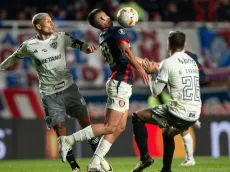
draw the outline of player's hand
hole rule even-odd
[[[92,53],[96,50],[97,50],[97,47],[93,45],[89,45],[87,48],[87,53],[86,51],[87,54]]]
[[[149,74],[159,71],[160,63],[159,63],[152,61],[147,60],[149,59],[144,59],[142,63],[142,66],[146,73]]]
[[[144,69],[140,67],[141,68],[137,70],[141,78],[143,83],[147,85],[148,85],[149,81],[148,75],[147,74]]]

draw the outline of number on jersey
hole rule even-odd
[[[101,51],[103,55],[106,59],[107,63],[111,66],[115,65],[114,59],[111,53],[110,54],[110,50],[108,44],[106,42],[102,42],[104,43],[100,46]]]
[[[185,76],[187,77],[182,77],[182,83],[184,87],[183,88],[183,100],[189,100],[200,101],[200,91],[199,82],[199,78],[195,76]]]

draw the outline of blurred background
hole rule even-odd
[[[161,61],[167,57],[167,35],[172,30],[179,30],[185,33],[187,37],[187,50],[197,54],[202,65],[207,75],[208,84],[201,91],[203,104],[201,117],[202,129],[190,128],[194,143],[195,156],[200,155],[217,157],[225,155],[230,157],[230,94],[229,90],[230,64],[230,0],[139,0],[135,1],[129,0],[42,0],[36,1],[28,0],[9,0],[0,2],[0,63],[6,58],[24,41],[32,37],[36,34],[31,24],[31,17],[38,12],[48,12],[55,22],[57,31],[64,31],[88,43],[97,45],[99,32],[87,24],[86,19],[87,15],[93,8],[102,8],[116,23],[116,13],[121,7],[131,6],[137,10],[140,22],[134,27],[126,30],[130,39],[133,52],[138,56],[156,61]],[[44,113],[40,101],[38,90],[38,79],[28,56],[4,72],[0,73],[0,159],[51,158],[58,158],[58,147],[55,133],[51,130],[47,130],[44,120]],[[106,100],[105,83],[110,73],[109,68],[99,50],[95,54],[86,55],[77,50],[67,49],[67,56],[68,65],[82,94],[86,99],[93,123],[103,121]],[[107,156],[137,156],[138,152],[132,134],[132,124],[129,118],[126,130],[118,139]],[[130,114],[138,109],[147,107],[147,100],[150,95],[148,87],[143,85],[137,75],[133,88],[134,92],[130,102]],[[163,152],[162,147],[161,129],[153,126],[148,126],[149,136],[149,149],[152,156],[161,157]],[[87,143],[76,144],[76,157],[89,157],[93,155]],[[185,155],[182,139],[177,136],[175,157],[184,157]],[[72,119],[67,119],[67,130],[68,134],[80,129],[78,123]]]

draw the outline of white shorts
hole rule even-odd
[[[131,97],[132,93],[132,85],[122,81],[118,81],[113,79],[111,80],[109,79],[106,84],[106,89],[108,97],[107,103],[106,107],[110,109],[111,109],[124,113],[125,111],[125,110],[129,109],[129,98]]]

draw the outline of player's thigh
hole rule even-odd
[[[65,110],[64,103],[63,105],[62,99],[59,93],[57,93],[50,95],[46,95],[41,98],[42,102],[45,113],[45,120],[48,128],[51,128],[60,123],[65,121]]]
[[[145,116],[145,120],[147,120],[147,123],[151,123],[152,124],[157,125],[162,128],[165,128],[169,126],[168,121],[168,114],[169,114],[168,110],[167,105],[164,104],[164,105],[155,106],[147,109],[144,109],[144,115],[142,116]]]
[[[88,111],[86,103],[84,99],[80,93],[78,88],[76,84],[73,84],[65,90],[63,91],[62,95],[66,110],[67,115],[74,118],[79,119],[83,119],[80,121],[84,122],[87,122],[88,117]]]
[[[110,80],[108,80],[106,84],[106,89],[108,97],[108,98],[106,106],[107,109],[111,109],[122,113],[126,113],[124,112],[129,109],[129,98],[131,97],[132,93],[132,87],[131,85],[126,83],[122,81]]]
[[[124,113],[119,111],[107,108],[106,111],[105,126],[110,127],[118,127],[124,115]]]
[[[123,132],[125,130],[128,116],[129,110],[126,110],[119,123],[118,133],[119,132]]]
[[[188,132],[189,127],[193,126],[195,122],[196,121],[186,121],[180,118],[178,118],[178,117],[171,114],[168,118],[168,123],[171,127],[172,126],[177,129],[181,131],[182,134],[183,132],[186,136],[186,132],[187,134]]]
[[[147,123],[151,123],[156,124],[153,119],[152,117],[153,113],[152,109],[150,108],[145,108],[147,109],[142,109],[137,111],[136,113],[140,119]]]

